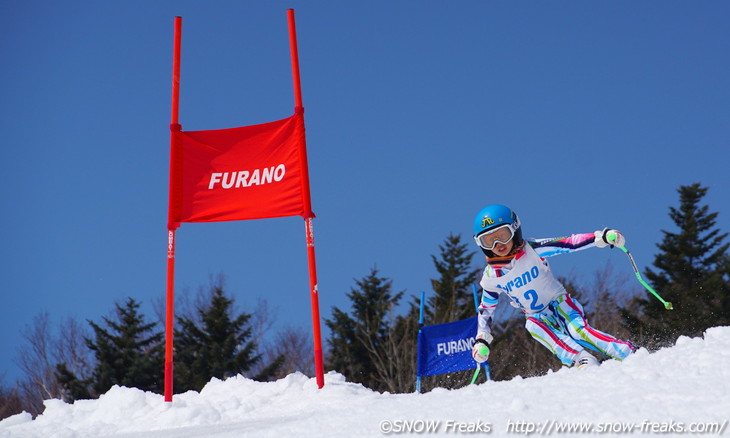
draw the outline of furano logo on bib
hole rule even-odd
[[[537,266],[533,266],[533,267],[519,276],[505,284],[504,286],[500,285],[496,286],[508,292],[511,292],[513,288],[519,288],[529,283],[534,279],[535,279],[539,276],[540,272]]]

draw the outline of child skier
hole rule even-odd
[[[582,306],[568,294],[564,287],[553,275],[545,258],[559,254],[572,252],[592,247],[624,246],[625,237],[619,231],[606,229],[585,234],[575,234],[566,238],[524,240],[518,216],[508,207],[495,204],[486,207],[477,214],[474,223],[474,238],[487,257],[487,264],[480,283],[483,289],[482,298],[478,311],[478,331],[472,354],[477,363],[486,361],[489,353],[489,345],[493,338],[491,334],[492,316],[496,307],[500,293],[505,293],[511,300],[513,305],[525,312],[526,322],[525,327],[535,339],[555,354],[565,366],[575,366],[579,369],[598,364],[597,358],[587,352],[586,348],[597,350],[620,361],[636,350],[632,344],[592,328],[587,322]],[[610,232],[615,234],[611,242],[607,237]]]

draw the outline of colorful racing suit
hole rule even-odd
[[[565,366],[571,366],[578,354],[586,348],[599,351],[613,358],[622,360],[636,349],[632,344],[595,329],[588,324],[582,306],[568,294],[564,287],[554,276],[545,258],[550,256],[578,251],[595,246],[593,232],[554,239],[527,239],[523,249],[509,259],[489,259],[480,283],[483,289],[482,298],[478,312],[478,332],[488,334],[486,338],[491,338],[492,317],[501,292],[509,297],[513,306],[519,308],[525,313],[526,321],[525,327],[535,339],[555,354]]]

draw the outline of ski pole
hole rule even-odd
[[[474,373],[471,381],[470,384],[474,384],[476,381],[480,372],[481,364],[477,364],[477,366]]]
[[[475,284],[472,284],[472,288],[475,305],[475,309],[476,309],[478,314],[479,304],[479,300],[477,288]],[[471,384],[474,384],[476,381],[480,372],[482,365],[481,363],[477,363],[476,368],[471,381]],[[483,355],[489,355],[489,348],[483,345],[480,349],[479,353]],[[488,381],[488,376],[487,379]]]
[[[664,306],[668,310],[673,310],[672,303],[666,301],[644,280],[639,272],[638,268],[633,257],[629,251],[625,246],[617,246],[625,253],[626,253],[630,261],[636,277],[642,285],[658,299]],[[607,240],[610,242],[615,242],[617,235],[613,232],[609,232],[607,235]]]
[[[482,365],[481,363],[477,363],[476,369],[471,381],[471,385],[475,383],[477,379]],[[490,348],[485,345],[479,348],[479,354],[483,355],[484,356],[488,355],[490,350],[488,349]]]

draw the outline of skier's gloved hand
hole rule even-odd
[[[472,349],[472,356],[476,362],[481,363],[487,361],[489,355],[490,349],[490,344],[493,339],[490,333],[481,332],[476,335],[476,340]]]
[[[602,248],[608,246],[612,248],[615,246],[625,246],[625,238],[622,233],[617,230],[605,228],[605,229],[594,232],[595,239],[595,243],[597,247]],[[614,240],[609,240],[609,237],[613,239]]]

